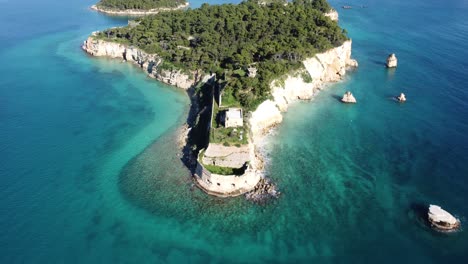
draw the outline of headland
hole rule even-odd
[[[193,173],[195,184],[208,194],[223,197],[237,196],[256,190],[262,190],[258,195],[249,195],[253,200],[264,195],[266,189],[273,196],[279,193],[269,185],[259,188],[260,184],[265,185],[265,181],[263,153],[258,148],[271,128],[282,122],[282,113],[287,111],[289,105],[298,100],[309,100],[327,84],[340,81],[349,67],[357,67],[357,62],[351,58],[352,41],[343,36],[335,21],[326,17],[325,13],[307,5],[301,6],[295,3],[286,5],[280,4],[262,5],[249,1],[238,5],[247,5],[265,14],[267,18],[263,23],[271,23],[278,18],[278,11],[282,11],[285,19],[298,9],[305,9],[314,19],[312,26],[322,23],[335,33],[328,40],[320,35],[298,49],[291,47],[284,50],[272,50],[268,52],[264,49],[275,43],[269,42],[249,49],[251,55],[233,47],[234,53],[222,49],[217,55],[210,52],[203,58],[203,42],[206,36],[192,34],[193,29],[181,30],[181,39],[173,44],[161,40],[158,45],[138,43],[134,44],[134,40],[122,37],[136,27],[132,26],[93,33],[84,43],[82,47],[88,53],[94,56],[104,56],[119,59],[136,64],[151,77],[163,82],[186,90],[191,97],[193,118],[189,118],[187,143],[186,164]],[[285,38],[296,39],[302,36],[266,32],[262,34],[270,34],[280,42]],[[239,43],[238,35],[225,24],[226,37],[234,37]],[[205,10],[196,10],[184,12],[189,17]],[[230,12],[236,12],[236,6],[220,6]],[[303,24],[290,25],[290,27],[299,29]],[[194,52],[200,61],[193,63]],[[205,65],[213,60],[219,65]],[[308,32],[303,35],[314,37],[313,33]],[[246,26],[256,26],[249,21]],[[270,68],[280,66],[280,71]],[[158,21],[158,16],[149,19]],[[222,57],[227,53],[232,57]],[[207,10],[213,7],[203,6]],[[220,47],[216,43],[211,46]]]

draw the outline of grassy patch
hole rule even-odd
[[[220,143],[226,146],[239,146],[244,145],[248,143],[246,130],[242,127],[234,128],[226,128],[221,126],[221,127],[211,129],[210,138],[210,143]]]
[[[198,160],[203,166],[206,169],[212,173],[222,175],[240,175],[244,174],[246,168],[245,167],[237,168],[232,168],[219,166],[213,165],[208,165],[203,163],[203,159],[205,151],[205,150],[200,151],[200,152],[198,156]]]
[[[225,175],[233,175],[235,174],[234,171],[236,169],[232,168],[222,167],[218,166],[210,165],[203,164],[203,165],[206,169],[212,173],[216,174]]]
[[[223,93],[221,97],[221,105],[224,107],[239,107],[241,106],[240,102],[236,99],[232,93],[232,90],[228,89],[230,90],[227,90],[223,91]]]

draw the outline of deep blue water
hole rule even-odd
[[[2,11],[0,18],[0,180],[0,263],[113,263],[266,262],[395,263],[466,263],[468,258],[468,237],[466,230],[448,235],[435,233],[421,222],[418,214],[420,207],[433,202],[446,208],[466,223],[468,212],[468,90],[468,1],[404,0],[330,2],[340,11],[340,22],[353,40],[353,56],[359,61],[360,67],[348,75],[345,81],[322,91],[313,101],[294,104],[270,139],[268,171],[284,193],[280,199],[265,206],[254,205],[241,199],[214,199],[191,187],[188,171],[181,165],[174,146],[173,131],[185,118],[189,100],[184,92],[149,79],[135,67],[113,60],[90,58],[78,48],[90,32],[127,23],[126,18],[109,17],[87,10],[93,1],[62,1],[0,0]],[[356,105],[343,105],[336,99],[350,89],[359,101]],[[390,52],[397,53],[399,64],[397,70],[387,70],[383,63]],[[399,104],[390,99],[401,92],[407,94],[408,102]],[[348,11],[338,8],[344,4],[356,6]],[[192,1],[194,7],[204,1]]]

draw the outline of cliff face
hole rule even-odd
[[[94,56],[103,56],[113,58],[118,58],[136,64],[146,72],[150,77],[155,78],[163,82],[180,88],[187,89],[194,85],[197,80],[197,76],[196,72],[191,74],[184,73],[180,70],[173,70],[163,69],[160,67],[162,60],[157,54],[148,54],[134,47],[129,47],[125,45],[113,42],[109,42],[102,40],[95,39],[92,35],[83,43],[82,47],[86,52]],[[191,77],[192,75],[196,77]]]
[[[337,11],[333,9],[328,12],[323,15],[330,18],[330,19],[334,21],[338,21],[339,19],[339,15]]]
[[[318,90],[325,84],[339,81],[343,78],[348,67],[358,67],[357,61],[351,59],[351,51],[352,41],[346,41],[343,45],[319,54],[313,57],[308,59],[303,62],[305,69],[312,79],[312,82],[305,82],[300,74],[297,76],[287,76],[284,83],[276,81],[272,82],[271,87],[271,92],[273,96],[273,100],[268,100],[262,103],[253,113],[249,121],[252,133],[254,138],[261,135],[269,129],[282,121],[282,117],[281,112],[287,111],[289,104],[297,100],[302,100],[311,99]]]

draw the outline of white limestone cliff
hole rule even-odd
[[[305,69],[312,79],[312,82],[306,82],[300,74],[286,76],[285,82],[273,81],[271,85],[273,100],[268,100],[264,102],[253,112],[249,121],[252,134],[254,138],[261,136],[272,127],[281,122],[282,120],[281,112],[287,111],[289,105],[294,101],[311,99],[318,90],[322,89],[323,85],[339,81],[344,77],[347,68],[359,66],[356,60],[351,59],[351,53],[352,41],[348,40],[340,46],[329,50],[323,53],[317,54],[313,57],[303,61]]]
[[[338,21],[339,20],[339,16],[338,12],[334,9],[332,9],[328,12],[323,14],[325,15],[324,16],[328,17],[332,20],[334,21]]]
[[[111,42],[95,38],[95,32],[83,43],[82,48],[91,55],[99,57],[102,56],[113,58],[118,58],[136,64],[146,72],[150,77],[155,78],[163,82],[186,90],[196,83],[198,76],[196,71],[188,74],[179,70],[175,70],[163,69],[160,67],[162,60],[157,54],[149,54],[137,48],[114,42]]]

